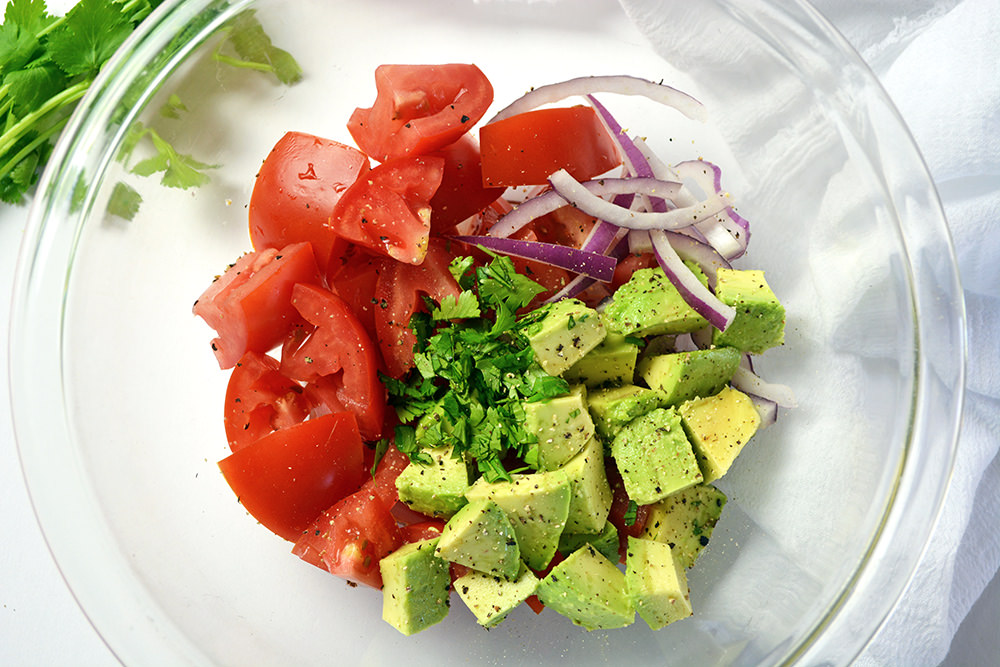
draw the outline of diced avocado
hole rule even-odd
[[[570,480],[572,492],[565,530],[577,533],[588,533],[600,531],[606,522],[612,504],[612,492],[606,476],[603,446],[596,438],[591,438],[583,449],[561,469]]]
[[[638,363],[637,371],[649,387],[663,392],[665,405],[676,405],[687,400],[714,394],[727,384],[738,367],[741,355],[735,348],[718,347],[710,349],[659,355],[645,358]]]
[[[596,431],[606,442],[610,442],[622,427],[634,419],[652,410],[665,405],[665,395],[659,391],[633,385],[622,385],[624,386],[594,391],[588,394],[588,408],[595,426]]]
[[[591,388],[603,386],[614,386],[633,383],[633,378],[639,347],[637,343],[621,334],[609,332],[603,341],[586,355],[563,373],[562,377],[570,382],[580,382]]]
[[[707,483],[693,486],[673,494],[649,507],[644,530],[641,537],[668,544],[672,547],[674,557],[684,569],[692,567],[700,552],[708,543],[717,522],[727,501],[725,494]]]
[[[395,480],[400,500],[414,510],[430,516],[446,518],[450,517],[467,503],[464,493],[469,489],[469,477],[467,465],[463,458],[453,457],[451,448],[443,447],[425,450],[432,458],[431,466],[411,462]]]
[[[760,423],[760,417],[749,397],[736,389],[726,387],[716,395],[686,402],[679,407],[684,429],[693,447],[706,483],[716,480],[725,474],[742,449],[755,433]]]
[[[703,476],[681,423],[680,416],[675,408],[658,408],[632,421],[623,428],[613,440],[611,450],[629,498],[641,505],[651,504],[673,493],[703,481]]]
[[[511,578],[515,577],[520,567],[520,551],[511,523],[504,511],[492,501],[484,499],[470,502],[458,511],[446,524],[439,539],[436,555],[446,560],[460,564],[483,573]]]
[[[450,568],[448,562],[434,555],[439,537],[404,545],[381,560],[379,564],[383,583],[383,619],[405,635],[411,635],[439,622],[445,618],[449,610]]]
[[[674,557],[670,546],[664,543],[630,537],[628,539],[625,579],[629,598],[640,616],[654,631],[692,614],[685,571]]]
[[[582,384],[567,394],[540,401],[524,403],[525,421],[525,430],[537,436],[538,441],[529,449],[526,462],[541,471],[552,470],[560,467],[574,457],[594,435],[595,428],[587,409],[586,396],[586,389]]]
[[[588,630],[626,627],[634,621],[635,611],[626,592],[625,575],[618,567],[588,544],[583,546],[557,565],[552,570],[538,585],[536,592],[542,603]]]
[[[645,337],[654,335],[684,333],[696,331],[708,325],[707,321],[687,304],[660,267],[637,270],[629,280],[616,290],[612,301],[603,312],[608,330],[624,335]],[[689,264],[699,280],[707,284],[704,274],[696,265]]]
[[[555,553],[559,538],[566,524],[572,492],[572,485],[564,472],[557,470],[541,473],[512,475],[513,481],[488,482],[482,477],[470,487],[466,495],[470,502],[485,499],[491,499],[504,510],[511,522],[521,553],[522,560],[532,569],[541,570],[547,566]]]
[[[519,604],[535,593],[539,581],[532,571],[522,563],[516,577],[511,579],[471,571],[455,580],[454,586],[459,596],[473,613],[480,625],[489,628],[497,625]]]
[[[765,280],[764,272],[759,270],[733,270],[719,267],[717,271],[716,295],[722,302],[736,309],[736,317],[725,331],[714,330],[712,342],[716,345],[728,345],[743,351],[758,354],[772,347],[782,345],[784,338],[785,310]]]
[[[613,562],[617,562],[619,558],[619,537],[617,529],[614,524],[608,521],[599,533],[572,533],[564,532],[560,539],[558,549],[562,555],[567,556],[586,544],[590,544],[601,554]]]
[[[606,334],[606,329],[599,314],[577,299],[564,299],[538,309],[527,316],[532,319],[523,330],[539,364],[546,373],[555,376],[560,375],[602,342]]]

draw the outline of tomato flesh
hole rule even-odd
[[[273,431],[292,426],[306,419],[310,411],[310,406],[299,383],[281,374],[278,361],[267,355],[255,352],[247,352],[234,367],[227,387],[224,424],[230,447],[234,452],[248,445]]]
[[[481,211],[503,194],[505,188],[487,188],[483,186],[480,151],[475,135],[465,134],[455,142],[431,154],[444,158],[444,169],[441,184],[430,201],[432,233],[439,234],[452,232],[457,224]]]

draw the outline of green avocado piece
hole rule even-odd
[[[673,493],[703,481],[703,476],[676,409],[672,408],[658,408],[632,421],[623,428],[613,440],[611,450],[629,498],[641,505],[654,503]]]
[[[464,459],[452,457],[453,450],[449,446],[424,450],[433,458],[430,466],[413,462],[404,469],[396,479],[396,485],[400,500],[415,511],[434,517],[449,518],[466,503],[465,493],[469,487],[469,479],[468,468]]]
[[[672,494],[649,507],[642,538],[669,544],[678,563],[685,569],[692,567],[703,548],[708,544],[715,526],[727,501],[725,494],[709,484],[699,484]]]
[[[716,295],[722,302],[736,309],[736,317],[725,331],[714,330],[713,335],[713,344],[731,346],[745,352],[758,354],[768,349],[782,344],[784,340],[785,310],[765,280],[764,272],[759,270],[733,270],[719,267],[717,271]]]
[[[685,571],[675,559],[670,546],[664,543],[629,536],[627,549],[625,578],[628,596],[640,616],[654,631],[692,614]]]
[[[449,610],[450,568],[448,562],[434,555],[439,537],[404,545],[381,560],[379,565],[383,582],[383,619],[405,635],[411,635],[439,622],[445,618]]]
[[[520,565],[520,552],[513,528],[506,514],[496,503],[485,499],[471,502],[460,509],[447,523],[442,531],[436,551],[437,556],[487,574],[512,578],[516,576]]]
[[[492,500],[506,513],[512,525],[521,553],[521,558],[532,570],[542,570],[548,565],[556,551],[559,538],[566,525],[572,493],[572,484],[564,472],[557,470],[541,473],[512,475],[513,481],[487,482],[484,477],[477,480],[466,493],[469,502],[486,499]]]
[[[567,394],[540,401],[523,403],[525,417],[525,430],[537,436],[537,443],[530,448],[525,461],[537,470],[544,471],[559,468],[575,456],[594,435],[595,427],[587,409],[586,394],[586,387],[578,384]]]
[[[708,326],[708,322],[687,304],[660,267],[637,270],[629,280],[615,291],[612,301],[603,312],[608,329],[622,335],[644,337],[662,334],[673,334],[693,332]],[[688,263],[702,284],[707,284],[707,278],[698,266]]]
[[[746,394],[727,386],[716,395],[686,402],[679,409],[684,429],[692,445],[706,483],[716,480],[724,475],[745,445],[756,432],[760,422],[760,417],[751,400]]]
[[[739,365],[741,354],[736,348],[718,347],[711,349],[665,354],[644,358],[637,364],[637,371],[649,387],[664,392],[664,405],[676,405],[693,398],[715,394],[729,382]]]
[[[619,558],[619,534],[614,524],[608,521],[599,533],[572,533],[564,532],[559,541],[558,550],[562,555],[567,556],[586,544],[590,544],[601,554],[613,562],[617,562]]]
[[[625,575],[617,566],[587,543],[553,568],[551,572],[539,582],[536,592],[541,602],[587,630],[620,628],[631,624],[635,617],[635,611],[626,592]]]
[[[546,373],[555,376],[560,375],[602,342],[607,332],[598,312],[575,299],[564,299],[535,310],[528,314],[522,333],[526,336],[539,364]]]
[[[564,530],[577,533],[590,533],[600,531],[605,524],[612,504],[612,491],[606,476],[605,461],[603,446],[596,438],[591,438],[583,449],[574,458],[561,468],[570,480],[572,492],[566,524]]]
[[[632,384],[639,347],[635,341],[618,333],[608,332],[604,340],[596,347],[563,373],[562,377],[570,382],[581,382],[589,388],[627,384]]]
[[[532,571],[521,562],[516,577],[509,579],[472,571],[456,579],[453,585],[458,594],[475,616],[479,624],[488,628],[494,627],[504,620],[511,610],[535,593],[539,581]]]
[[[594,391],[588,393],[588,408],[597,433],[606,442],[610,442],[622,427],[634,419],[654,409],[665,406],[666,397],[663,393],[656,390],[629,384],[618,387]]]

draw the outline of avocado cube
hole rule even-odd
[[[445,618],[449,610],[450,568],[448,562],[434,555],[439,537],[404,545],[381,560],[379,565],[383,582],[383,619],[405,635],[411,635],[439,622]]]
[[[608,330],[627,336],[645,337],[662,334],[673,334],[693,332],[708,326],[708,321],[688,305],[660,267],[635,271],[630,279],[615,291],[612,301],[603,312]],[[689,264],[700,280],[707,285],[707,279],[697,265]]]
[[[741,355],[735,348],[724,347],[658,355],[641,359],[636,370],[649,387],[664,392],[664,405],[677,405],[684,401],[698,397],[711,395],[716,393],[729,382],[739,365]]]
[[[625,575],[618,567],[588,544],[583,546],[553,568],[549,574],[539,582],[536,592],[541,602],[587,630],[620,628],[631,624],[635,617],[635,611],[626,592]]]
[[[535,593],[539,580],[522,562],[515,577],[511,579],[472,571],[456,579],[453,585],[459,596],[475,616],[479,624],[488,628],[494,627],[504,620],[511,610]]]
[[[533,311],[527,316],[528,320],[522,330],[535,354],[536,360],[545,372],[554,376],[560,375],[602,342],[607,332],[598,312],[575,299],[563,299]]]
[[[765,280],[764,272],[759,270],[733,270],[719,267],[717,271],[716,295],[722,302],[736,309],[736,315],[732,323],[724,331],[714,330],[713,335],[713,344],[731,346],[745,352],[758,354],[768,349],[782,344],[784,339],[785,310]]]
[[[680,566],[686,569],[692,567],[703,548],[708,544],[715,526],[727,501],[725,494],[709,484],[700,484],[675,493],[650,506],[648,512],[642,538],[669,544],[673,550],[673,554]]]
[[[601,531],[606,522],[612,504],[612,491],[606,476],[604,451],[601,443],[595,438],[591,438],[583,449],[569,462],[561,468],[570,480],[572,491],[565,530],[578,533],[589,533]]]
[[[654,503],[673,493],[703,481],[703,475],[681,422],[680,416],[675,408],[658,408],[634,420],[625,426],[612,441],[611,450],[629,498],[641,505]]]
[[[680,406],[683,427],[691,442],[706,483],[716,480],[724,475],[745,445],[756,432],[760,422],[760,417],[751,400],[746,394],[727,386],[716,395],[686,402]]]
[[[434,517],[449,518],[467,502],[464,494],[469,489],[469,479],[468,468],[463,457],[453,457],[453,449],[448,446],[423,450],[431,456],[432,463],[428,465],[412,462],[400,473],[395,482],[401,501],[415,511]]]
[[[537,436],[537,443],[530,448],[525,461],[540,471],[552,470],[562,466],[575,456],[594,435],[595,429],[586,405],[586,388],[579,384],[576,389],[567,394],[535,402],[528,402],[523,404],[526,431]]]
[[[659,391],[629,384],[618,387],[593,391],[588,394],[588,408],[597,433],[607,442],[611,441],[621,428],[634,419],[665,405],[665,395]]]
[[[567,556],[586,544],[589,544],[601,554],[613,562],[617,562],[619,558],[619,537],[617,529],[614,524],[608,521],[599,533],[574,533],[564,532],[560,539],[558,547],[560,554]]]
[[[670,546],[664,543],[628,536],[625,578],[628,596],[640,616],[654,631],[692,614],[685,571],[675,559]]]
[[[604,340],[596,347],[563,373],[562,377],[570,382],[580,382],[591,388],[603,386],[616,386],[624,384],[632,384],[639,347],[633,340],[617,333],[609,332]]]
[[[493,500],[507,515],[513,528],[523,561],[534,570],[542,570],[548,565],[556,551],[559,538],[564,529],[568,515],[572,490],[571,482],[564,472],[558,470],[541,473],[512,475],[512,481],[487,482],[484,477],[477,480],[466,493],[469,502],[486,499]]]
[[[520,552],[512,525],[503,510],[491,500],[472,501],[460,509],[447,523],[442,531],[436,551],[437,556],[487,574],[512,578],[516,576],[520,565]]]

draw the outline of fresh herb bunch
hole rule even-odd
[[[403,424],[395,429],[395,445],[415,462],[430,463],[426,448],[453,446],[453,455],[473,459],[487,481],[509,480],[511,472],[505,465],[512,455],[522,461],[536,438],[524,429],[523,403],[557,396],[568,391],[567,381],[543,372],[522,330],[534,319],[530,314],[519,319],[516,313],[544,289],[540,285],[518,273],[509,257],[493,255],[489,264],[474,267],[472,257],[456,258],[449,268],[463,290],[457,298],[447,297],[439,304],[428,302],[429,312],[413,314],[410,324],[416,335],[415,368],[402,381],[384,377],[390,400]]]

